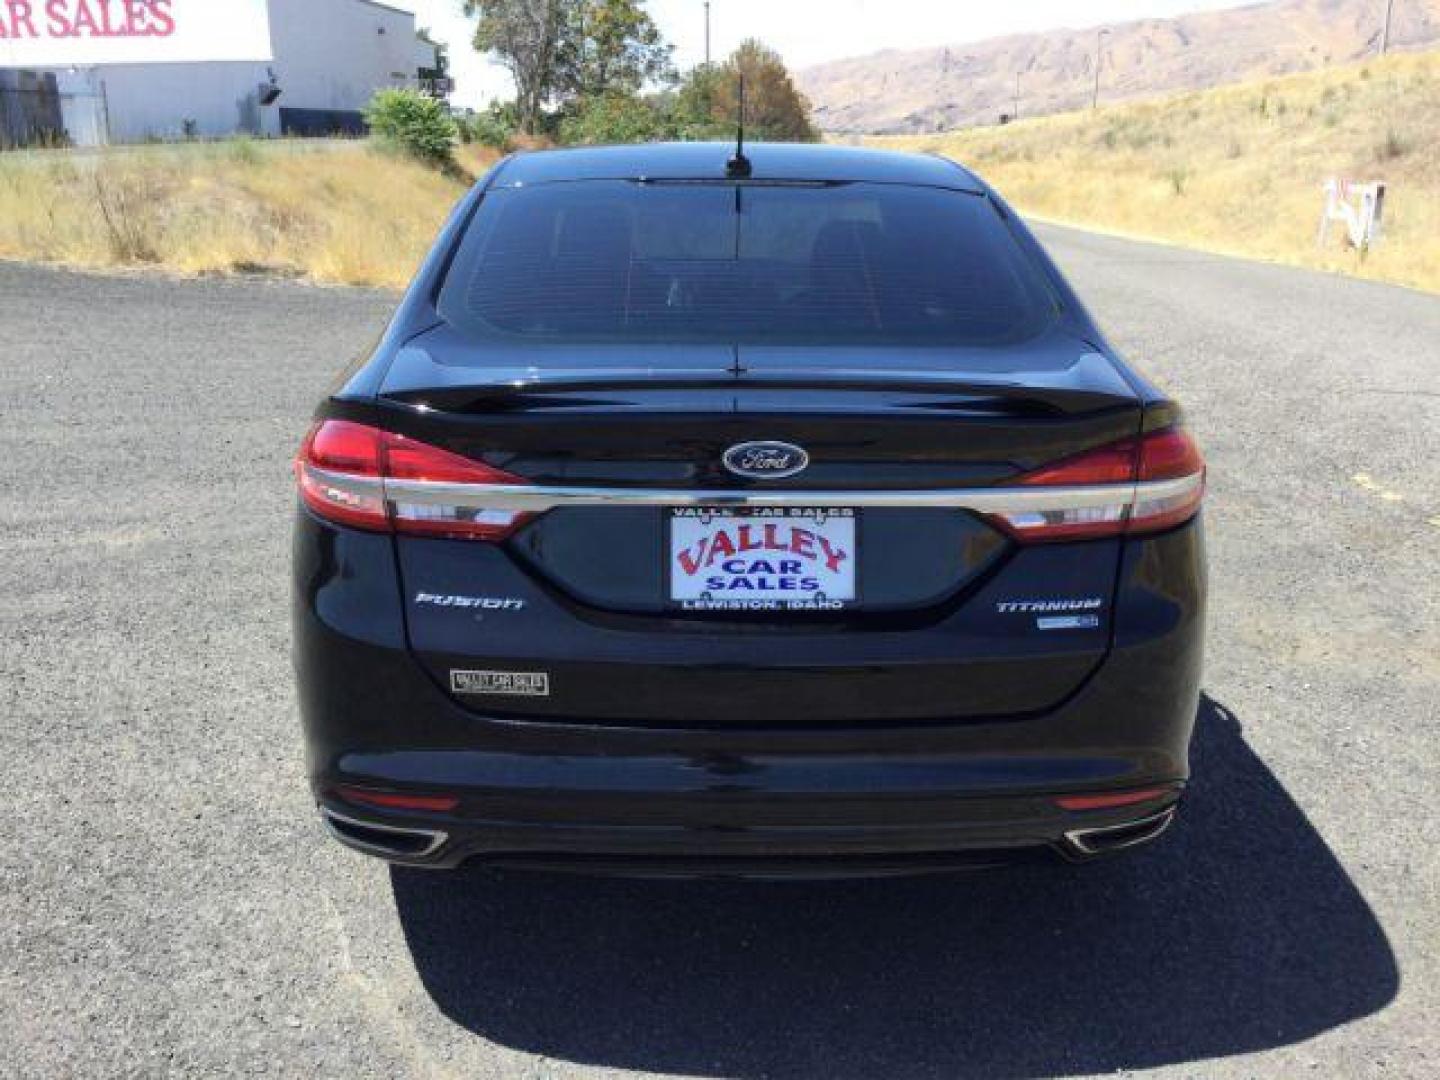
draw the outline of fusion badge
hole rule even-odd
[[[523,599],[507,597],[491,597],[448,594],[436,594],[422,591],[415,594],[414,604],[446,608],[465,609],[473,609],[485,611],[519,611],[525,609],[526,603]]]

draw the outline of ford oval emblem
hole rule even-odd
[[[779,479],[796,475],[809,465],[809,455],[803,448],[788,443],[775,441],[756,441],[734,445],[725,451],[722,460],[726,469],[737,476],[753,479]]]

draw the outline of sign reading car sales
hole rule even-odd
[[[109,64],[210,61],[267,61],[272,59],[267,0],[0,0],[0,68],[84,67]]]
[[[670,599],[686,610],[838,610],[856,601],[856,521],[853,509],[758,508],[754,509],[678,508],[670,511]]]

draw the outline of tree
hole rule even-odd
[[[733,137],[735,130],[734,118],[726,116],[719,104],[720,87],[723,82],[734,79],[734,75],[715,65],[703,65],[694,69],[683,82],[675,96],[671,112],[671,124],[675,137],[684,140],[707,140]]]
[[[645,84],[669,75],[671,48],[644,7],[644,0],[463,0],[465,14],[479,17],[474,42],[476,49],[493,55],[509,70],[516,85],[518,114],[524,131],[534,134],[541,125],[544,107],[555,103],[574,115],[585,99],[638,93]]]
[[[821,135],[810,118],[810,103],[797,89],[780,55],[757,39],[744,40],[720,68],[721,76],[709,90],[712,98],[711,116],[727,122],[732,130],[739,116],[739,76],[744,75],[745,95],[745,123],[747,138],[804,142],[818,141]]]
[[[817,141],[820,136],[810,117],[810,104],[796,88],[778,53],[752,38],[746,41],[724,62],[717,66],[701,66],[692,71],[677,92],[671,119],[677,137],[685,139],[727,139],[734,136],[739,116],[739,76],[745,75],[745,126],[747,138],[781,141]]]
[[[523,130],[533,134],[538,128],[544,105],[555,96],[563,82],[561,58],[565,50],[573,21],[574,0],[463,0],[463,10],[467,16],[479,16],[473,44],[478,51],[494,54],[509,71],[516,85],[518,118]]]
[[[620,94],[637,95],[645,85],[669,75],[672,48],[643,6],[643,0],[580,0],[574,3],[566,46],[562,55],[564,88],[581,99]]]

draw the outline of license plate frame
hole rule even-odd
[[[671,610],[729,612],[835,613],[850,610],[861,604],[860,511],[852,507],[666,507],[661,550],[663,601]],[[682,550],[696,556],[696,539],[717,522],[728,522],[735,527],[730,546],[737,549],[734,557],[772,563],[773,576],[763,572],[735,575],[722,569],[715,575],[731,583],[736,576],[765,579],[817,577],[817,588],[698,590],[711,595],[693,595],[697,591],[680,559]],[[781,573],[780,559],[801,564],[802,574]],[[813,555],[807,554],[804,538],[795,536],[796,528],[813,536]],[[827,566],[837,551],[843,555],[834,573]],[[714,565],[703,566],[709,550],[700,555],[702,568],[714,570]],[[722,546],[719,557],[730,561]],[[740,533],[741,526],[749,526],[748,534]],[[795,593],[795,600],[785,596],[786,591]]]

